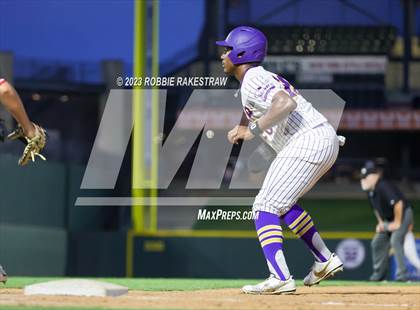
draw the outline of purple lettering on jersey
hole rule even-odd
[[[262,97],[262,100],[265,101],[266,101],[268,96],[272,89],[275,89],[275,84],[274,86],[271,82],[270,84],[268,84],[263,87],[261,86],[257,88],[256,96],[258,97]]]
[[[298,95],[299,93],[287,80],[282,77],[278,75],[273,75],[273,78],[281,84],[282,84],[282,88],[288,93],[290,97],[294,97]]]
[[[267,99],[267,97],[271,90],[275,88],[275,86],[273,85],[268,89],[267,89],[263,97],[263,100],[266,101]]]

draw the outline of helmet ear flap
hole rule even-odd
[[[246,51],[241,51],[243,52],[239,52],[237,55],[237,58],[242,58],[244,56],[245,52]]]

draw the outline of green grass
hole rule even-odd
[[[255,279],[242,279],[238,280],[222,279],[188,279],[138,278],[134,279],[118,278],[93,278],[96,280],[101,280],[126,286],[131,290],[160,291],[184,291],[206,289],[239,288],[246,284],[259,282]],[[340,281],[330,280],[322,283],[321,286],[354,286],[358,285],[379,286],[411,286],[420,285],[420,283],[378,282],[373,283],[365,281]],[[8,306],[2,305],[0,310],[44,310],[48,309],[55,310],[103,310],[106,308],[98,307],[57,307],[23,306],[19,305],[15,306]],[[44,277],[13,277],[8,282],[6,287],[11,288],[22,288],[26,285],[53,280],[63,279],[64,278]],[[129,310],[124,308],[113,308],[113,310]],[[298,286],[303,286],[302,281],[297,281]],[[141,310],[148,310],[148,308],[141,308]]]
[[[158,291],[181,291],[198,290],[211,289],[234,288],[239,288],[246,284],[259,282],[259,279],[190,279],[160,278],[93,278],[96,280],[100,280],[126,286],[131,290]],[[380,282],[356,281],[346,281],[330,280],[322,282],[321,286],[353,286],[358,285],[381,286],[417,285],[420,285],[420,283]],[[12,277],[7,283],[6,287],[13,288],[22,288],[27,285],[53,280],[57,280],[62,278],[40,277]],[[301,286],[303,285],[302,281],[297,280],[297,285]]]
[[[94,278],[94,280],[104,281],[125,286],[132,290],[157,291],[183,291],[194,290],[209,289],[232,288],[240,287],[250,281],[244,280],[211,279],[170,279],[156,278],[152,279],[136,278]],[[22,288],[26,285],[38,283],[53,280],[57,280],[61,278],[39,277],[13,277],[7,283],[7,287],[12,288]]]

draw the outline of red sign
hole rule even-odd
[[[384,111],[370,110],[346,110],[343,114],[340,124],[339,129],[344,130],[420,130],[420,110],[388,110]]]

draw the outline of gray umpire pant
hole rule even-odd
[[[389,264],[389,250],[391,246],[393,248],[396,261],[396,280],[406,280],[406,268],[404,256],[404,240],[405,236],[408,231],[409,225],[413,223],[413,214],[411,208],[405,208],[402,221],[400,228],[392,233],[386,232],[376,233],[371,243],[373,264],[373,274],[371,279],[381,280],[386,278]]]

